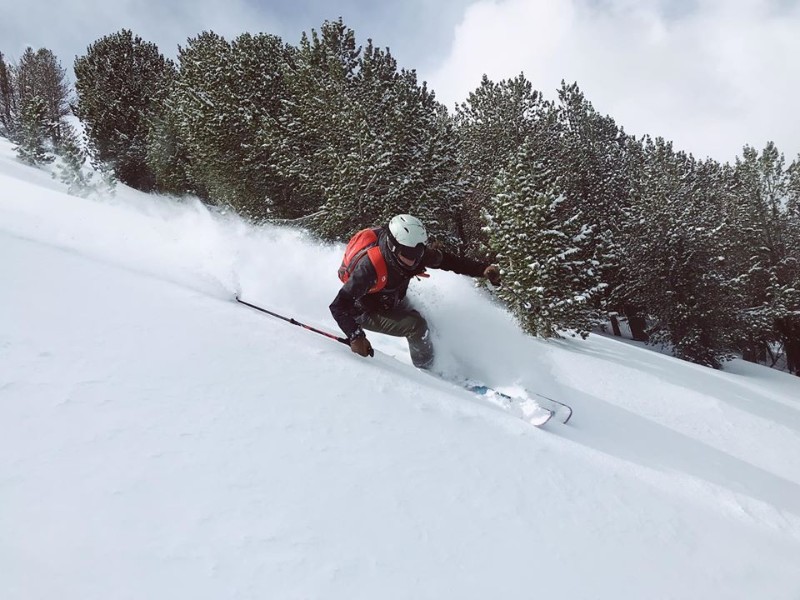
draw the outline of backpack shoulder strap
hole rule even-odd
[[[382,290],[386,285],[388,278],[388,267],[378,245],[368,248],[367,254],[376,272],[376,284],[370,289],[368,293],[373,293]]]

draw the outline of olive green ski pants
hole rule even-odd
[[[427,323],[423,316],[416,310],[401,306],[394,309],[363,313],[357,320],[364,329],[392,336],[407,338],[412,363],[418,368],[425,369],[432,367],[434,352]]]

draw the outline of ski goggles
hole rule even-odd
[[[414,247],[410,247],[399,244],[397,244],[396,253],[400,256],[409,260],[416,262],[422,258],[425,250],[425,245],[421,243]]]
[[[390,250],[396,255],[404,258],[415,263],[421,260],[424,254],[426,246],[422,242],[413,247],[408,246],[398,243],[396,239],[389,233]]]

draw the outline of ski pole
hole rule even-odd
[[[238,295],[236,297],[236,301],[242,304],[250,307],[254,309],[303,328],[349,346],[350,345],[347,339],[315,328],[297,321],[294,318],[286,317],[271,311],[247,302],[240,299]]]

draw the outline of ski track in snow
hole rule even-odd
[[[429,281],[412,283],[412,297],[431,321],[441,370],[474,378],[506,390],[532,389],[570,402],[576,410],[571,423],[536,429],[456,386],[412,369],[403,340],[374,335],[377,357],[364,361],[337,343],[230,302],[234,295],[335,333],[327,307],[339,286],[335,275],[342,247],[317,244],[298,231],[250,227],[232,216],[213,215],[198,203],[148,197],[122,187],[115,199],[83,200],[65,196],[47,174],[16,164],[5,140],[0,144],[0,426],[0,598],[426,598],[796,598],[800,596],[800,385],[797,378],[738,361],[719,373],[604,336],[546,342],[524,337],[509,316],[468,279],[437,271]]]

